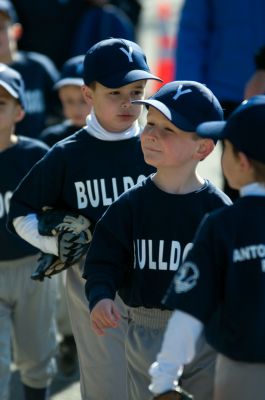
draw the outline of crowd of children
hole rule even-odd
[[[63,117],[58,124],[48,126],[34,135],[26,130],[21,132],[17,125],[26,116],[31,124],[25,78],[16,69],[11,58],[0,60],[0,162],[2,166],[0,201],[0,233],[2,240],[0,262],[0,399],[9,400],[10,366],[14,360],[19,370],[26,400],[48,400],[49,387],[57,371],[56,361],[66,376],[74,371],[78,360],[82,400],[130,400],[171,399],[183,389],[197,400],[263,399],[265,359],[262,342],[265,332],[264,318],[265,250],[262,209],[265,195],[264,137],[265,123],[265,95],[255,96],[244,102],[224,122],[222,107],[212,91],[200,82],[186,80],[166,83],[146,100],[145,90],[149,80],[161,80],[150,71],[144,52],[137,43],[121,38],[109,38],[95,44],[82,54],[67,60],[51,83],[54,97],[58,96]],[[49,279],[39,282],[29,279],[36,268],[40,251],[58,256],[58,237],[39,234],[38,217],[47,207],[76,213],[88,218],[93,236],[87,254],[72,266]],[[222,169],[229,185],[241,193],[235,204],[216,186],[198,173],[198,164],[212,153],[218,139],[223,141]],[[0,36],[17,29],[13,8],[7,0],[0,0]],[[63,349],[61,357],[56,357],[59,347]],[[62,338],[58,344],[58,331]]]

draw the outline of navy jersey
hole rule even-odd
[[[10,220],[19,216],[24,216],[33,212],[38,213],[43,206],[47,206],[79,212],[90,220],[93,226],[109,205],[122,193],[147,176],[153,169],[145,163],[141,149],[139,137],[118,141],[104,141],[91,136],[84,128],[73,135],[55,144],[41,161],[36,164],[17,189],[12,199],[10,209]],[[12,230],[12,222],[10,226]]]
[[[39,53],[27,52],[18,52],[16,55],[16,59],[9,65],[21,74],[25,84],[25,92],[27,108],[25,118],[16,125],[16,133],[29,137],[37,138],[46,125],[48,115],[56,115],[56,108],[59,102],[53,87],[59,77],[58,72],[53,63],[45,56]]]
[[[265,362],[265,349],[264,345],[265,331],[265,228],[265,197],[246,196],[237,200],[233,206],[214,212],[203,222],[195,238],[194,245],[185,262],[176,274],[165,300],[167,306],[177,308],[191,314],[204,323],[207,340],[217,351],[232,359],[247,362]]]
[[[65,121],[60,124],[53,125],[49,127],[42,131],[39,137],[39,139],[45,143],[50,147],[52,147],[55,143],[68,137],[79,130],[79,127],[76,126],[71,123],[69,120]]]
[[[27,242],[9,232],[6,227],[7,216],[9,209],[10,198],[11,198],[13,192],[21,180],[35,163],[47,152],[48,148],[47,146],[39,141],[19,136],[16,144],[0,152],[0,170],[2,171],[0,175],[0,233],[0,261],[9,260],[21,258],[36,253],[37,249],[28,244]]]
[[[87,280],[86,287],[86,294],[92,309],[96,302],[104,298],[114,299],[117,290],[126,304],[132,307],[165,308],[161,303],[162,298],[181,262],[191,247],[196,228],[205,214],[230,202],[227,196],[207,181],[201,190],[192,193],[179,195],[175,194],[169,194],[157,188],[150,176],[149,178],[120,197],[107,211],[97,224],[91,246],[86,259],[84,276]]]

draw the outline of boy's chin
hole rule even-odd
[[[145,163],[153,167],[157,168],[157,163],[153,160],[149,158],[145,157],[144,156]]]

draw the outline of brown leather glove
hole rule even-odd
[[[180,387],[178,385],[175,390],[171,390],[163,393],[154,397],[153,399],[156,400],[191,400],[195,398]]]

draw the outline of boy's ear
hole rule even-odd
[[[238,158],[242,171],[244,171],[248,170],[252,168],[252,164],[250,160],[249,159],[246,154],[240,151],[238,153]]]
[[[215,144],[213,140],[211,139],[200,139],[198,142],[198,147],[195,155],[196,157],[199,161],[203,161],[213,150],[215,148]]]
[[[21,121],[25,116],[25,112],[23,108],[19,105],[18,104],[17,111],[15,121],[17,123]]]
[[[87,103],[91,104],[91,102],[93,98],[93,92],[92,88],[88,87],[90,86],[83,85],[81,88],[81,89],[84,99]]]
[[[20,23],[17,23],[13,24],[11,28],[11,32],[12,36],[15,41],[19,41],[21,38],[23,34],[23,29],[21,24]]]

